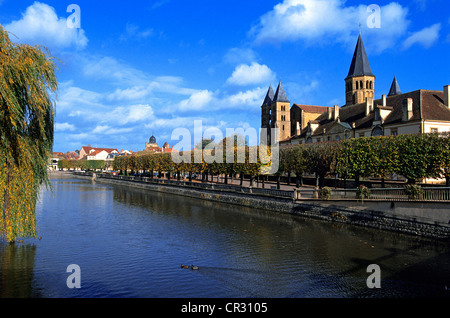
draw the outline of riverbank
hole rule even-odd
[[[147,178],[116,176],[97,174],[98,175],[76,173],[72,175],[82,178],[93,179],[97,182],[103,182],[112,184],[127,185],[148,190],[174,194],[206,200],[238,205],[296,215],[335,222],[344,223],[386,230],[441,240],[450,240],[450,210],[448,202],[406,201],[371,200],[367,199],[362,201],[354,199],[324,200],[313,198],[299,198],[294,191],[282,191],[270,189],[253,189],[249,187],[244,187],[208,184],[196,184],[180,181],[170,181],[154,180]]]

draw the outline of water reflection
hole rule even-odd
[[[31,297],[39,297],[33,285],[33,274],[36,245],[28,244],[23,245],[0,243],[0,297],[26,298]]]
[[[44,239],[33,244],[0,245],[0,296],[5,297],[293,297],[389,297],[448,296],[450,257],[448,245],[406,235],[317,220],[185,197],[73,178],[53,179],[53,192],[43,189],[37,209],[38,233]],[[66,267],[70,264],[79,264],[82,272],[82,288],[73,290],[66,287]],[[382,289],[367,289],[367,265],[377,263],[382,271]],[[201,266],[199,271],[181,269],[180,264]]]
[[[335,223],[264,211],[255,209],[188,198],[180,198],[176,196],[140,189],[132,189],[124,187],[115,187],[113,198],[118,202],[150,209],[154,213],[161,213],[201,226],[209,227],[209,235],[212,230],[215,234],[206,238],[218,245],[223,244],[221,237],[226,241],[228,250],[236,260],[259,265],[248,268],[241,264],[236,269],[216,266],[209,267],[203,274],[239,284],[244,276],[247,282],[254,276],[256,281],[262,276],[273,282],[272,288],[285,281],[281,289],[292,283],[293,274],[302,287],[289,294],[284,293],[282,297],[311,297],[344,296],[348,297],[393,296],[403,297],[434,296],[450,296],[448,290],[450,286],[450,254],[447,244],[396,233],[363,228],[346,224]],[[368,264],[379,264],[383,272],[383,290],[368,290],[366,284]],[[271,273],[269,278],[264,276],[262,271]],[[247,291],[247,295],[252,295],[251,291]],[[218,225],[222,233],[217,230]]]

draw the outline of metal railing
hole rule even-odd
[[[450,187],[422,187],[422,193],[417,197],[410,196],[405,190],[405,188],[370,188],[368,196],[363,198],[358,195],[357,189],[331,189],[328,197],[322,199],[334,200],[335,199],[375,200],[386,201],[441,201],[450,201]],[[294,190],[294,199],[298,200],[310,198],[321,199],[320,190],[316,189],[305,190],[301,189],[299,190]]]
[[[252,194],[272,197],[285,198],[289,198],[295,200],[320,199],[335,200],[369,200],[392,201],[429,201],[450,202],[450,187],[422,187],[422,193],[419,197],[413,198],[408,195],[404,188],[370,188],[368,197],[360,198],[357,194],[357,189],[336,189],[330,188],[329,196],[325,198],[321,197],[319,189],[308,189],[302,188],[290,190],[285,190],[270,188],[246,187],[236,185],[194,181],[178,180],[172,180],[156,178],[135,176],[113,175],[105,173],[100,173],[95,176],[101,178],[124,180],[135,182],[166,185],[167,186],[181,186],[199,189]],[[84,175],[88,174],[75,172],[75,174]]]

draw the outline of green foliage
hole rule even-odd
[[[331,196],[331,188],[324,186],[326,187],[322,187],[319,191],[319,198],[326,200],[328,200]]]
[[[405,186],[405,191],[408,196],[409,199],[417,200],[422,198],[423,194],[423,190],[421,186],[414,184],[409,184]]]
[[[370,194],[370,189],[367,187],[363,185],[361,185],[357,188],[356,192],[357,198],[362,199],[369,198]]]
[[[57,81],[55,73],[56,66],[48,51],[42,47],[34,47],[22,44],[12,44],[7,33],[0,24],[0,166],[0,236],[10,241],[14,241],[18,237],[36,237],[35,205],[39,188],[43,184],[50,185],[47,173],[47,160],[52,152],[54,115],[52,95],[57,91]]]
[[[392,168],[393,172],[397,173],[407,178],[409,183],[415,183],[417,179],[426,178],[426,177],[433,178],[440,176],[442,162],[438,159],[441,157],[439,152],[438,141],[439,137],[436,135],[427,134],[425,135],[400,135],[393,138],[393,142],[399,154],[397,165]]]

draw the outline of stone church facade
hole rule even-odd
[[[291,104],[280,81],[274,94],[272,87],[269,87],[261,107],[261,128],[267,128],[268,140],[270,140],[270,128],[278,129],[278,138],[280,146],[339,140],[358,137],[383,136],[402,134],[414,134],[444,132],[450,132],[450,98],[449,85],[444,85],[442,90],[432,90],[420,89],[405,93],[401,91],[396,76],[393,80],[388,94],[382,94],[380,99],[374,99],[375,93],[375,76],[372,72],[360,33],[348,73],[345,79],[345,105],[322,106],[298,104]]]

